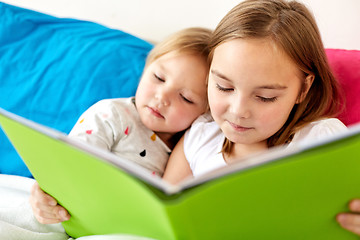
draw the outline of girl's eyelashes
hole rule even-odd
[[[277,97],[272,97],[268,98],[260,96],[256,96],[260,101],[265,102],[275,102],[277,99]]]
[[[183,99],[186,103],[193,104],[194,104],[194,102],[188,98],[186,97],[182,94],[180,94],[181,99]],[[161,82],[165,82],[165,79],[164,79],[155,73],[152,75],[156,78],[155,79]]]
[[[181,98],[186,102],[191,104],[195,103],[184,96],[185,95],[180,94]]]
[[[262,102],[268,103],[270,102],[274,102],[278,99],[277,96],[273,97],[265,97],[258,95],[254,96]],[[221,86],[220,84],[216,83],[216,87],[219,91],[226,92],[230,92],[234,90],[234,88],[230,88]]]
[[[158,75],[154,73],[154,77],[158,80],[162,82],[165,82],[165,80]]]
[[[233,88],[227,88],[220,86],[217,82],[216,87],[217,89],[224,92],[228,92],[233,90]]]

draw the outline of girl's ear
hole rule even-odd
[[[301,92],[299,95],[298,100],[297,98],[296,104],[298,104],[300,103],[306,98],[307,94],[311,87],[315,77],[313,74],[309,74],[305,79],[302,87]]]

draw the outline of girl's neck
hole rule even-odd
[[[224,158],[227,163],[230,163],[238,161],[247,157],[253,154],[261,152],[268,149],[267,143],[268,142],[264,141],[259,143],[251,144],[233,144],[230,153],[226,154],[224,154]]]

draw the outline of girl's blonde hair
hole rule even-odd
[[[163,41],[155,45],[155,46],[149,54],[146,61],[145,68],[153,62],[162,56],[170,52],[185,54],[193,54],[201,56],[206,60],[209,66],[208,58],[209,52],[208,46],[211,36],[212,32],[210,29],[198,27],[191,28],[187,28],[179,31],[173,34],[168,37]]]
[[[319,31],[312,13],[307,9],[305,5],[295,1],[277,0],[245,0],[236,6],[223,18],[214,31],[212,39],[209,45],[210,51],[209,58],[211,60],[216,47],[227,41],[235,39],[246,39],[267,38],[275,43],[278,48],[284,51],[297,66],[302,71],[304,80],[310,74],[314,74],[314,80],[312,85],[304,100],[300,103],[295,105],[288,119],[282,128],[267,140],[269,147],[287,143],[291,141],[295,132],[305,125],[313,121],[326,117],[334,116],[339,113],[341,104],[338,84],[331,71],[329,66]],[[232,143],[226,139],[222,152],[226,153],[230,153],[232,147]]]

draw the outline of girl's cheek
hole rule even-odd
[[[196,118],[202,114],[201,110],[199,109],[190,108],[180,107],[182,108],[178,108],[177,115],[176,113],[175,119],[181,119],[181,121],[183,121],[186,126],[186,124],[188,125],[187,127],[191,125],[191,124]]]
[[[226,109],[226,103],[224,98],[221,98],[217,99],[219,100],[215,99],[210,102],[209,101],[210,108],[213,112],[218,113],[224,112]]]

